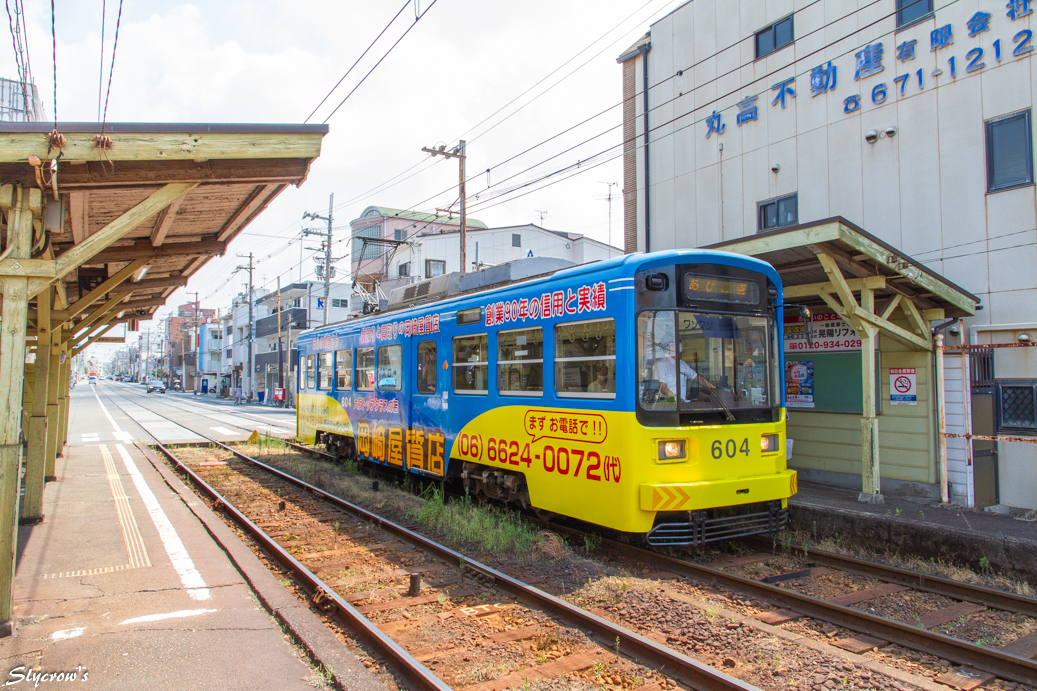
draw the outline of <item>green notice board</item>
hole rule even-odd
[[[789,408],[793,410],[831,412],[863,413],[863,394],[861,352],[814,353],[785,353],[786,362],[813,362],[814,408]],[[876,362],[876,372],[882,371]]]

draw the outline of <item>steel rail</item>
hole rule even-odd
[[[767,584],[675,557],[621,543],[601,537],[601,543],[616,551],[639,560],[663,564],[670,571],[746,594],[821,621],[898,644],[902,646],[984,671],[1003,679],[1037,686],[1037,661],[966,641],[829,602],[804,594]],[[582,531],[562,526],[552,525],[559,532],[585,536]]]
[[[463,555],[456,551],[282,471],[250,457],[225,444],[199,434],[213,444],[301,489],[377,526],[401,539],[419,547],[457,568],[473,572],[503,590],[552,614],[569,625],[582,630],[604,647],[621,650],[630,656],[666,669],[666,674],[700,691],[760,691],[757,687],[730,676],[721,671],[600,617]],[[374,626],[278,545],[275,554],[285,554],[292,569],[308,575],[343,612],[348,612],[366,624],[365,631]],[[249,531],[263,532],[242,516],[242,520],[248,522]],[[379,631],[377,640],[388,638]],[[221,498],[228,510],[233,508]],[[264,542],[273,542],[268,536]],[[160,445],[167,455],[172,455]]]
[[[822,550],[812,549],[805,550],[801,547],[793,545],[781,545],[781,549],[788,549],[805,559],[862,575],[959,600],[986,605],[992,608],[1013,612],[1037,618],[1037,599],[984,586],[966,583],[902,568]],[[773,543],[757,537],[744,540],[762,551],[773,550]]]
[[[358,611],[247,517],[216,490],[199,476],[162,444],[155,439],[155,445],[208,496],[216,503],[218,509],[226,513],[254,539],[287,569],[297,575],[315,593],[334,604],[352,633],[369,644],[390,661],[394,668],[413,688],[431,691],[452,691],[450,687]]]

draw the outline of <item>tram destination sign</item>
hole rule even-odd
[[[686,297],[691,300],[697,300],[755,305],[759,303],[759,285],[755,280],[738,279],[690,273],[686,273],[684,279]]]

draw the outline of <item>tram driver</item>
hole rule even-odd
[[[656,359],[653,365],[653,378],[659,382],[659,393],[662,398],[675,399],[679,390],[682,402],[691,402],[691,384],[699,380],[698,373],[683,359],[679,359],[680,381],[678,387],[677,374],[678,362],[675,340],[670,339],[662,344],[664,356]]]

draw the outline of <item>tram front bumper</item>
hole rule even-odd
[[[693,511],[786,499],[797,492],[797,474],[795,470],[786,470],[776,473],[759,476],[684,483],[646,484],[640,486],[640,509],[647,511]]]

